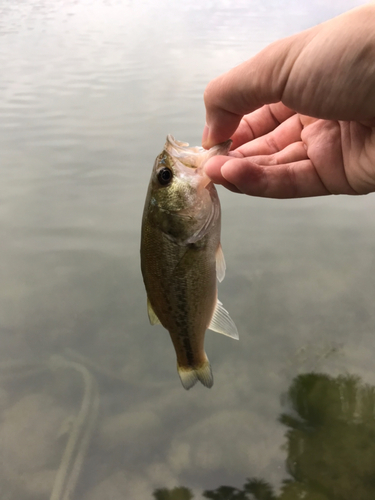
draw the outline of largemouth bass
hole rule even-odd
[[[213,384],[212,370],[204,349],[204,337],[207,328],[238,339],[237,328],[217,297],[217,280],[221,282],[225,274],[225,263],[220,242],[221,210],[216,188],[203,171],[203,165],[212,156],[229,153],[231,140],[207,150],[200,147],[191,147],[186,143],[178,141],[168,134],[163,151],[155,160],[144,208],[141,241],[141,267],[146,290],[148,315],[151,324],[161,324],[169,331],[177,356],[177,368],[183,387],[189,390],[198,380],[209,389]]]

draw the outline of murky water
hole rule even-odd
[[[145,295],[139,268],[140,217],[154,157],[161,151],[167,133],[198,145],[204,121],[203,91],[208,80],[246,59],[273,40],[300,31],[363,2],[347,0],[338,2],[262,1],[134,1],[1,0],[0,5],[0,284],[0,497],[5,500],[49,499],[56,500],[79,499],[216,499],[373,499],[375,375],[373,367],[375,231],[374,196],[281,201],[248,198],[220,190],[223,212],[223,245],[228,272],[219,296],[240,329],[239,343],[208,331],[206,344],[216,380],[212,391],[199,386],[186,393],[177,377],[174,352],[167,331],[148,324]]]

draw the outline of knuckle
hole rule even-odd
[[[265,139],[268,150],[272,153],[276,153],[280,151],[280,149],[272,133],[271,135],[266,136]]]
[[[295,169],[293,165],[289,164],[288,164],[286,168],[287,178],[288,179],[289,197],[292,198],[298,197],[298,184]]]

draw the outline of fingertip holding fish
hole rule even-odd
[[[225,273],[225,262],[220,243],[221,211],[218,195],[215,187],[204,171],[204,166],[208,159],[218,155],[227,155],[231,146],[230,140],[206,150],[201,147],[192,147],[168,135],[163,151],[155,160],[144,208],[142,223],[141,250],[141,268],[147,295],[147,307],[150,323],[154,325],[160,323],[169,331],[178,358],[178,371],[183,387],[188,390],[199,381],[208,388],[212,387],[213,379],[211,367],[204,350],[204,337],[207,328],[238,339],[237,328],[217,297],[217,282],[223,280]]]
[[[208,149],[209,149],[209,143],[210,143],[209,139],[210,131],[208,126],[206,122],[203,132],[202,137],[202,144],[203,148]]]

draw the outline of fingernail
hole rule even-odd
[[[205,142],[206,144],[209,134],[209,128],[207,124],[205,124],[205,125],[202,136],[202,146],[205,147]]]

